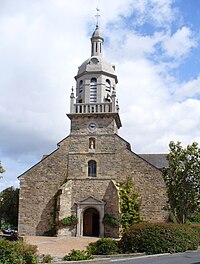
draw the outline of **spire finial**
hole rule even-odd
[[[99,21],[100,13],[99,15],[100,9],[98,7],[98,5],[96,9],[97,13],[96,16],[95,14],[97,22],[96,23],[96,24],[97,29],[99,25]]]

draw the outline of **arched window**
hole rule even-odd
[[[89,149],[95,149],[95,138],[89,138]]]
[[[96,161],[92,160],[88,161],[88,177],[96,177]]]
[[[92,103],[96,102],[97,96],[97,80],[96,78],[92,78],[90,82],[90,102]]]
[[[105,90],[109,92],[111,92],[111,84],[109,79],[106,79],[106,89]]]
[[[83,80],[80,80],[79,85],[79,92],[80,94],[83,90]]]

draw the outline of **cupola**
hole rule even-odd
[[[118,115],[119,108],[117,103],[116,96],[116,84],[118,83],[117,76],[115,73],[115,66],[110,63],[103,58],[103,46],[104,40],[100,33],[99,26],[97,25],[92,35],[91,39],[91,57],[84,61],[78,69],[78,73],[75,77],[76,83],[76,89],[72,91],[70,98],[71,102],[70,110],[70,114],[95,114],[114,113]]]
[[[92,35],[91,40],[91,57],[93,56],[97,56],[102,57],[103,48],[103,44],[104,40],[103,37],[100,36],[99,28],[98,25],[97,25],[95,30]]]

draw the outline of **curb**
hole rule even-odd
[[[130,254],[124,254],[108,255],[96,255],[95,254],[94,259],[88,260],[72,261],[66,261],[58,260],[56,261],[54,260],[53,264],[58,264],[75,263],[95,263],[110,262],[112,260],[122,259],[126,259],[136,257],[141,257],[146,255],[143,253],[132,253]]]
[[[171,253],[165,253],[157,254],[147,255],[144,253],[134,253],[130,254],[126,254],[110,255],[100,255],[93,259],[89,260],[71,261],[55,261],[51,264],[60,264],[73,263],[71,264],[78,263],[80,264],[89,263],[89,264],[96,263],[94,264],[99,263],[115,262],[122,260],[121,261],[129,259],[133,259],[150,258],[156,256],[162,256],[171,255]],[[186,252],[195,251],[200,251],[199,247],[197,250],[190,250],[186,251]],[[173,253],[176,254],[184,254],[185,252],[180,252],[178,253]]]
[[[111,258],[107,257],[103,258],[98,258],[94,259],[96,258],[90,260],[86,260],[74,261],[57,261],[52,263],[55,264],[62,264],[71,263],[69,264],[74,263],[91,263],[89,264],[94,263],[102,263],[102,261],[106,261],[107,262],[111,260]]]

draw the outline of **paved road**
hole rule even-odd
[[[131,257],[127,257],[121,258],[119,257],[115,258],[114,256],[109,259],[110,258],[104,259],[85,261],[81,261],[78,263],[84,264],[88,263],[93,264],[200,264],[200,250],[196,251],[191,251],[183,253],[170,254],[154,255],[145,256]],[[54,264],[62,264],[67,262],[60,261],[62,262],[57,261],[59,262],[54,262]],[[75,261],[71,263],[77,263]]]
[[[109,263],[118,264],[200,264],[200,250],[198,251],[192,251],[184,253],[171,254],[152,256],[144,256],[128,258],[120,259],[113,259],[109,261]],[[102,261],[101,264],[106,263],[108,263],[108,261],[106,262]]]

